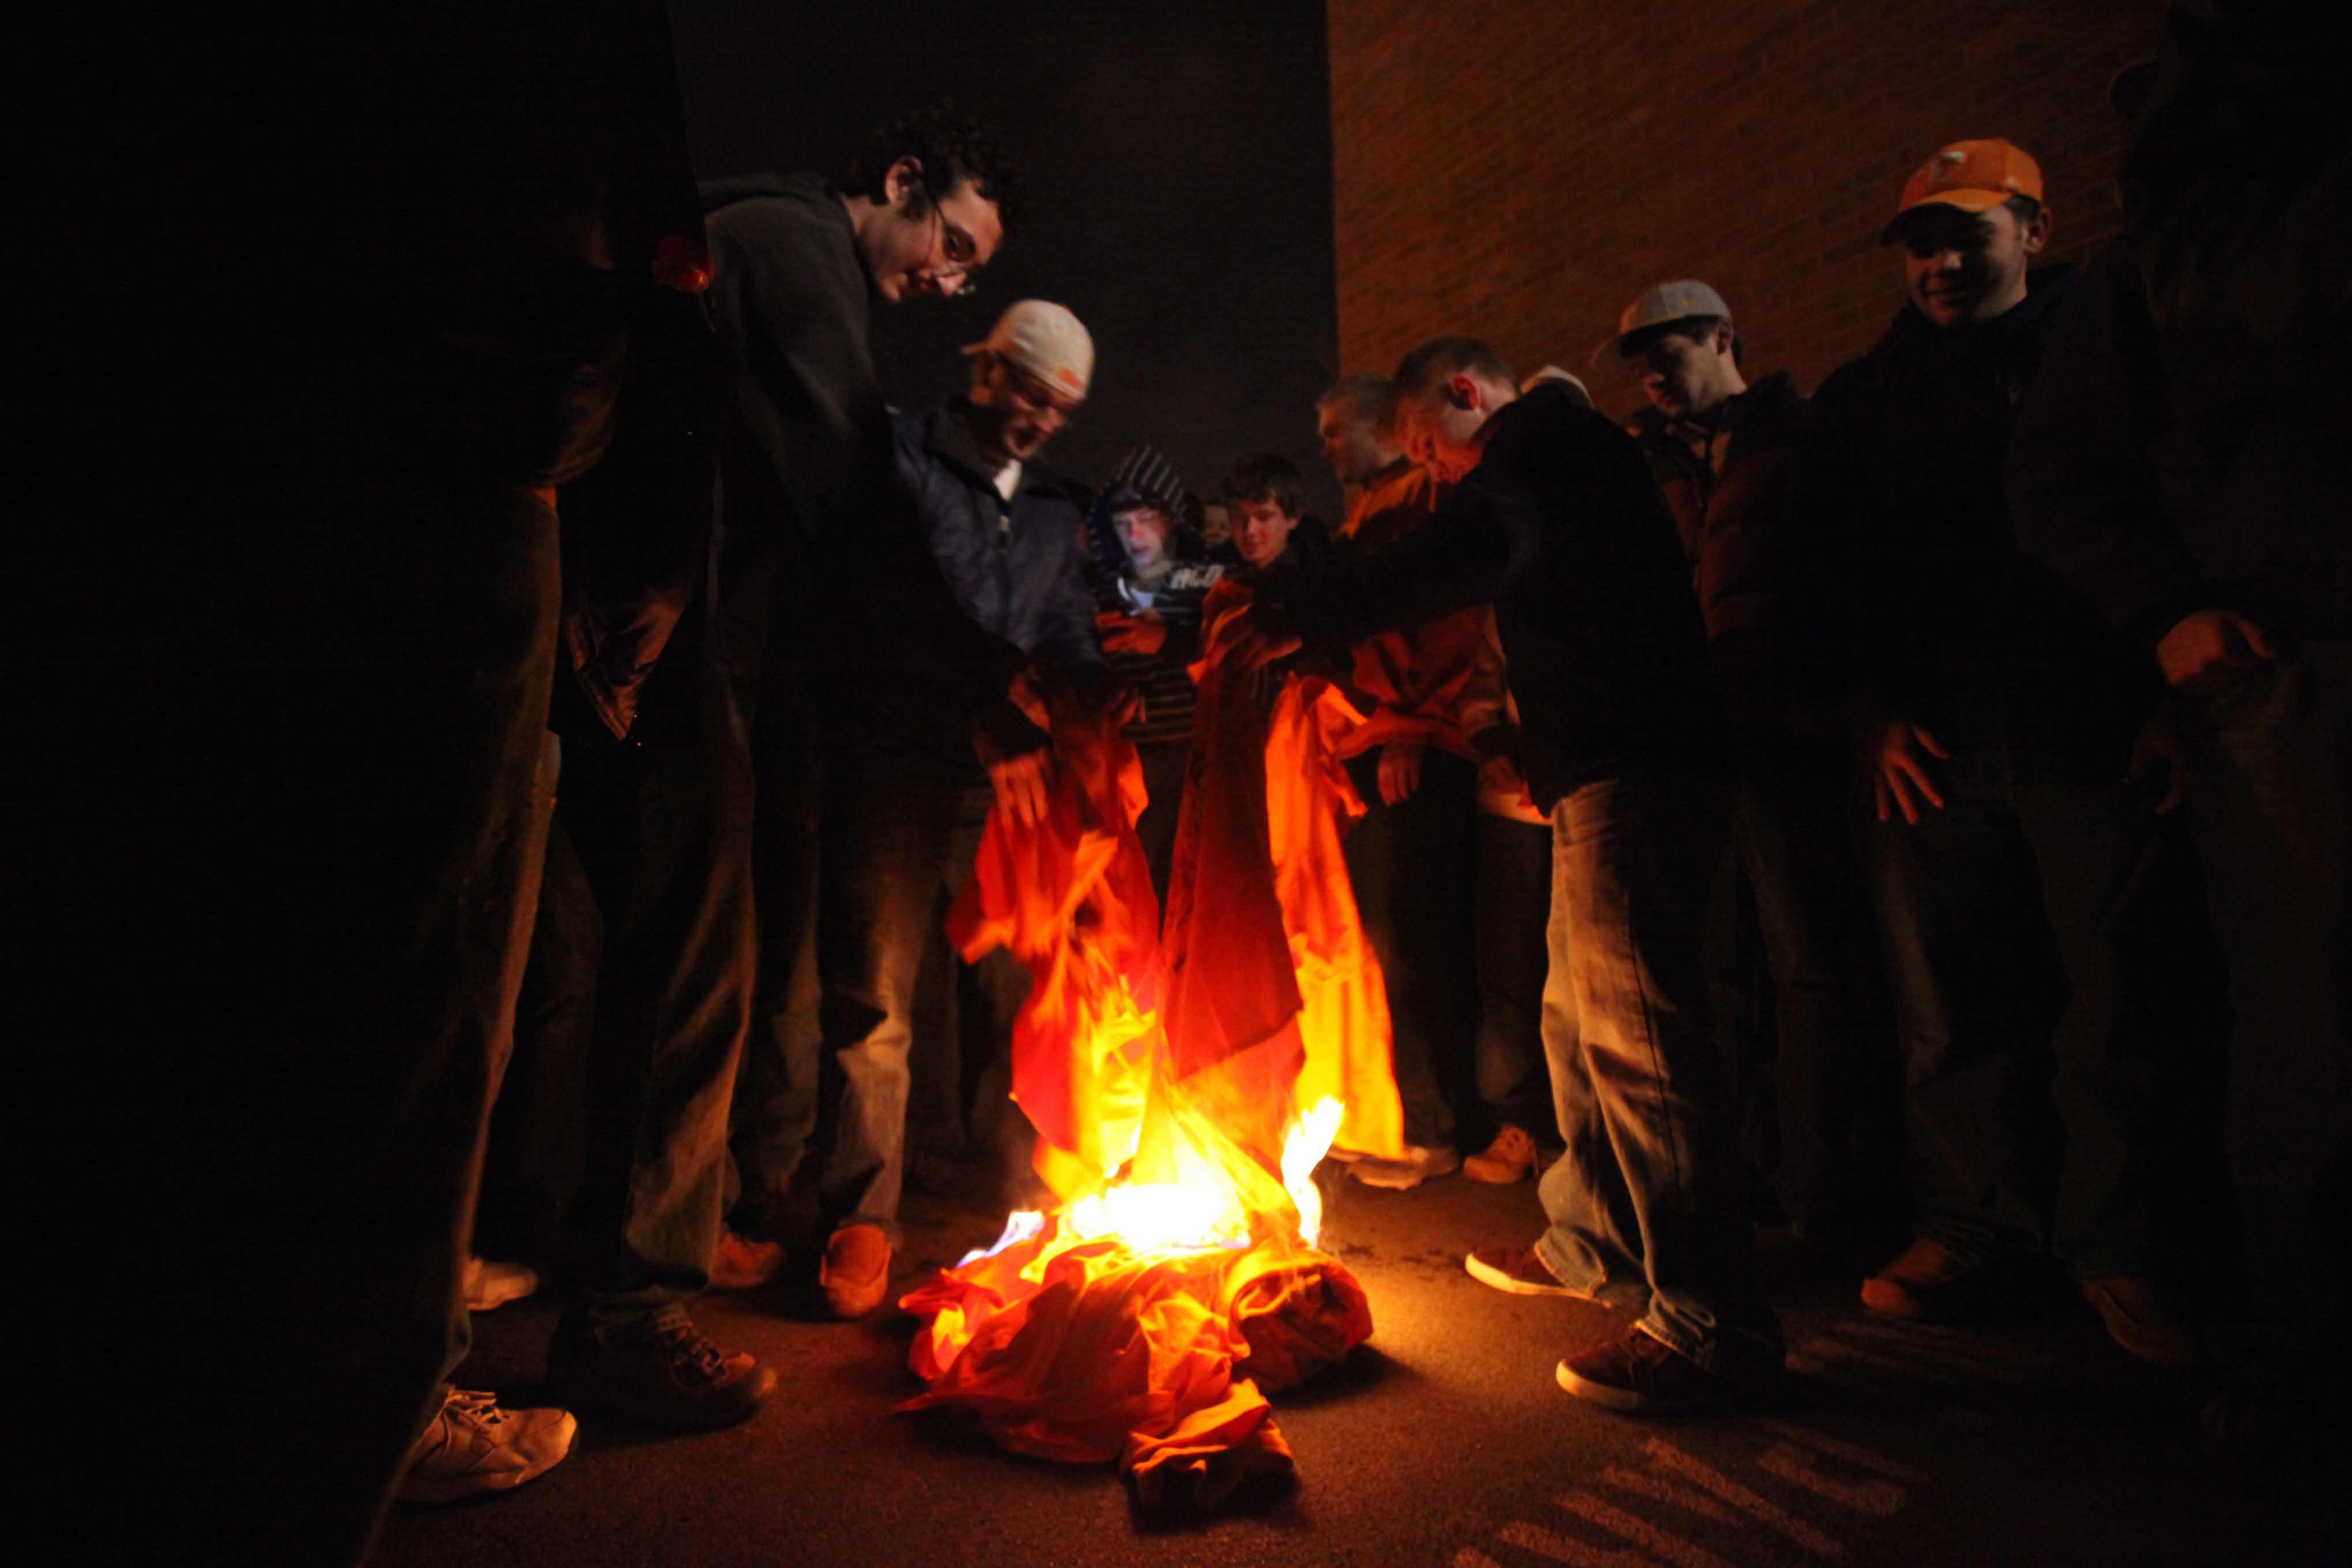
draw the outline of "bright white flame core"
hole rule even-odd
[[[1311,1247],[1318,1241],[1322,1219],[1322,1200],[1311,1174],[1328,1151],[1346,1110],[1341,1100],[1327,1097],[1302,1115],[1286,1138],[1280,1163],[1285,1184],[1298,1211],[1300,1237]]]
[[[1249,1247],[1249,1216],[1231,1185],[1205,1170],[1193,1179],[1173,1184],[1121,1184],[1076,1200],[1056,1213],[1059,1234],[1076,1242],[1115,1237],[1137,1251]],[[1281,1163],[1284,1184],[1299,1215],[1299,1238],[1313,1246],[1319,1235],[1323,1204],[1311,1174],[1328,1151],[1345,1112],[1341,1101],[1327,1097],[1299,1117],[1286,1137]],[[1046,1217],[1039,1211],[1016,1211],[1010,1215],[1004,1231],[991,1247],[966,1254],[959,1268],[1037,1236]]]

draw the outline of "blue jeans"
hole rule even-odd
[[[1728,832],[1728,792],[1722,781],[1683,770],[1650,767],[1583,785],[1555,803],[1546,1037],[1566,1151],[1538,1188],[1549,1225],[1535,1250],[1561,1281],[1598,1298],[1647,1303],[1641,1327],[1674,1349],[1709,1368],[1724,1354],[1778,1353],[1778,1324],[1752,1293],[1752,1247],[1721,1062],[1711,1038],[1701,946],[1710,888]],[[1575,1032],[1564,1036],[1568,999],[1573,998]]]

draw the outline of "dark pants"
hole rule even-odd
[[[1392,1057],[1408,1144],[1450,1148],[1455,1141],[1457,1108],[1467,1096],[1475,993],[1472,952],[1471,831],[1475,810],[1476,770],[1465,760],[1432,747],[1425,752],[1419,788],[1395,805],[1382,803],[1378,782],[1379,749],[1349,761],[1348,773],[1369,809],[1345,833],[1343,853],[1365,932],[1384,973],[1392,1030]]]
[[[126,1526],[186,1562],[341,1563],[362,1555],[405,1451],[466,1344],[459,1286],[489,1103],[506,1056],[551,798],[542,755],[558,606],[555,513],[546,494],[438,478],[374,431],[289,423],[226,432],[155,468],[173,484],[173,541],[105,579],[113,620],[89,658],[44,679],[29,725],[41,745],[12,764],[13,867],[42,913],[18,957],[36,984],[28,1037],[71,1042],[79,1096],[53,1100],[31,1081],[24,1103],[71,1125],[49,1176],[71,1189],[100,1184],[141,1216],[135,1281],[84,1272],[78,1332],[94,1344],[139,1346],[122,1371],[140,1384],[135,1419],[110,1423],[110,1464],[139,1478],[143,1503]],[[130,1409],[105,1366],[77,1373],[78,1397],[93,1409]],[[114,1081],[104,1133],[62,1108],[87,1104],[93,1076]],[[99,1518],[85,1554],[109,1560]]]
[[[1479,1105],[1490,1127],[1518,1126],[1544,1143],[1554,1142],[1555,1114],[1544,1044],[1543,1005],[1549,958],[1546,936],[1551,889],[1551,827],[1546,823],[1528,823],[1481,813],[1474,822],[1475,959],[1478,1000],[1473,1061]]]
[[[1750,903],[1760,955],[1761,995],[1739,997],[1741,1014],[1763,1014],[1762,1026],[1741,1038],[1734,1067],[1737,1097],[1769,1118],[1760,1131],[1769,1155],[1756,1161],[1785,1211],[1801,1227],[1826,1233],[1881,1205],[1870,1194],[1874,1182],[1890,1173],[1894,1131],[1875,1110],[1882,1090],[1891,1102],[1895,1082],[1872,1037],[1870,994],[1864,977],[1876,958],[1863,943],[1871,930],[1851,821],[1853,758],[1843,742],[1770,735],[1752,742],[1742,759],[1733,798],[1733,846],[1739,893]],[[1718,1037],[1732,1023],[1718,998]]]
[[[1903,1058],[1909,1182],[1922,1232],[1968,1258],[2004,1246],[2050,1246],[2086,1274],[2147,1271],[2152,1235],[2146,1131],[2168,1049],[2215,1045],[2213,1002],[2193,957],[2194,888],[2177,826],[2154,814],[2155,787],[2120,784],[2126,747],[2097,744],[2099,716],[2066,701],[2064,682],[2027,677],[1968,685],[1954,696],[1936,733],[1953,755],[1941,768],[1947,805],[1924,811],[1919,825],[1870,822],[1866,840]]]
[[[1646,1308],[1640,1326],[1703,1365],[1713,1365],[1729,1340],[1778,1349],[1778,1327],[1753,1294],[1752,1244],[1722,1064],[1713,1044],[1700,952],[1708,892],[1728,831],[1727,789],[1717,780],[1661,767],[1594,782],[1566,795],[1553,807],[1552,989],[1572,993],[1578,1037],[1550,1049],[1566,1150],[1538,1188],[1549,1225],[1535,1248],[1558,1279],[1597,1296]],[[1547,1029],[1569,1014],[1547,1009]]]
[[[1179,814],[1191,744],[1188,737],[1172,740],[1138,742],[1136,749],[1148,793],[1148,804],[1135,824],[1158,896],[1164,906],[1175,845]]]
[[[557,878],[541,912],[548,946],[573,955],[564,972],[593,982],[583,1184],[573,1228],[582,1243],[583,1310],[601,1326],[643,1315],[703,1289],[719,1234],[728,1116],[749,1009],[752,970],[748,758],[726,721],[716,672],[699,672],[707,722],[694,728],[693,743],[635,746],[603,752],[572,747],[559,788],[556,860],[575,859],[581,875]]]
[[[731,1222],[739,1229],[773,1240],[787,1233],[790,1187],[816,1128],[822,1033],[817,952],[817,899],[820,857],[819,814],[823,783],[822,731],[812,699],[798,682],[770,676],[752,736],[756,782],[753,856],[757,912],[757,975],[751,1028],[739,1072],[730,1137],[737,1204]]]
[[[552,1265],[566,1251],[562,1232],[586,1181],[588,1069],[602,952],[602,920],[593,919],[595,894],[559,816],[549,833],[540,901],[516,1011],[513,1051],[494,1108],[476,1226],[475,1248],[487,1255]]]
[[[2352,644],[2315,640],[2224,690],[2190,700],[2196,742],[2189,807],[2210,890],[2214,924],[2228,963],[2233,1018],[2224,1136],[2249,1256],[2254,1355],[2288,1377],[2341,1377],[2337,1340],[2347,1315],[2347,1255],[2352,1253],[2352,1172],[2347,1172],[2347,1139],[2352,1139]]]
[[[814,1178],[803,1184],[814,1194],[822,1232],[862,1223],[878,1226],[897,1242],[919,986],[925,953],[970,869],[994,795],[985,778],[939,756],[908,754],[887,743],[850,740],[831,746],[822,809],[818,959],[823,994]],[[934,1062],[961,1047],[942,1041],[924,1058]]]

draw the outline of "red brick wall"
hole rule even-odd
[[[2112,174],[2124,135],[2105,98],[2114,70],[2155,47],[2161,0],[2048,0],[2038,5],[1973,0],[1328,0],[1340,349],[1345,368],[1387,371],[1415,341],[1448,330],[1484,335],[1524,373],[1549,359],[1584,375],[1603,408],[1625,410],[1640,399],[1623,369],[1590,372],[1585,360],[1636,289],[1660,279],[1697,276],[1723,291],[1743,331],[1749,374],[1790,368],[1805,390],[1874,341],[1904,300],[1899,262],[1875,242],[1910,172],[1941,143],[1968,137],[2005,136],[2040,161],[2055,221],[2050,257],[2080,261],[2112,237],[2120,218]]]

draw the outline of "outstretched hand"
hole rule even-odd
[[[1049,737],[1009,701],[975,721],[970,731],[975,752],[988,773],[999,805],[1020,826],[1032,827],[1045,819],[1052,773],[1052,754]]]
[[[1889,821],[1892,809],[1899,808],[1906,823],[1916,826],[1921,819],[1921,802],[1938,810],[1946,805],[1936,781],[1936,770],[1928,759],[1948,760],[1950,753],[1927,728],[1900,716],[1876,721],[1865,733],[1865,764],[1871,771],[1877,820]]]
[[[1115,611],[1098,614],[1095,620],[1102,646],[1107,651],[1130,653],[1147,656],[1158,655],[1168,638],[1168,628],[1164,619],[1156,611],[1145,611],[1133,616]]]
[[[1392,741],[1384,745],[1378,766],[1378,776],[1381,794],[1384,804],[1396,805],[1409,800],[1417,790],[1422,776],[1424,751],[1423,743],[1409,741]]]

